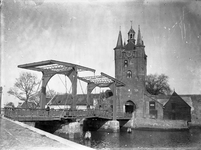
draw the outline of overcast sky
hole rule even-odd
[[[4,103],[10,101],[14,98],[7,95],[7,92],[13,85],[20,72],[27,71],[16,67],[21,64],[53,59],[78,64],[95,69],[98,75],[101,71],[114,77],[114,51],[113,49],[116,45],[119,30],[121,25],[123,40],[127,40],[127,34],[131,26],[131,19],[133,28],[137,32],[138,25],[140,25],[145,47],[146,54],[148,55],[148,65],[147,63],[148,74],[163,73],[169,76],[169,82],[172,89],[175,89],[178,94],[201,94],[201,2],[196,1],[186,2],[162,0],[118,0],[120,1],[110,0],[105,1],[97,0],[77,0],[73,1],[65,0],[3,0],[1,19],[3,35],[1,45],[1,84],[3,87],[3,95]],[[53,88],[55,83],[51,80]],[[39,77],[42,74],[38,73]]]

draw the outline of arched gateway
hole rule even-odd
[[[135,103],[134,103],[130,100],[128,100],[125,104],[125,112],[128,113],[133,113],[136,109],[136,107]]]

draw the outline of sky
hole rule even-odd
[[[127,40],[127,34],[131,26],[131,20],[133,29],[137,32],[139,24],[145,45],[145,51],[148,57],[147,68],[148,74],[161,74],[163,73],[169,77],[169,83],[171,88],[175,90],[178,94],[201,94],[201,2],[198,1],[149,0],[70,0],[3,0],[1,7],[1,81],[0,83],[3,88],[3,104],[13,100],[16,104],[17,100],[7,94],[7,92],[14,84],[17,77],[18,78],[21,72],[28,71],[35,74],[41,79],[41,73],[18,68],[17,66],[21,64],[53,59],[77,64],[95,69],[97,75],[103,72],[114,77],[114,47],[116,46],[119,30],[121,30],[124,42]],[[50,88],[54,88],[58,91],[66,90],[64,85],[65,81],[64,77],[54,76],[48,84]]]

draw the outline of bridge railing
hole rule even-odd
[[[112,118],[112,112],[111,111],[96,109],[92,110],[89,110],[88,113],[88,117],[98,117],[110,119]]]
[[[111,119],[112,117],[112,112],[107,111],[103,110],[95,109],[87,109],[85,110],[65,110],[63,114],[63,117],[66,118],[75,118],[73,117],[80,118],[88,118],[95,117],[106,118]]]
[[[48,110],[44,109],[32,109],[26,108],[28,109],[20,108],[5,107],[4,110],[4,116],[15,120],[37,120],[49,120],[59,118],[57,119],[66,118],[75,118],[73,119],[80,118],[89,118],[96,117],[108,119],[112,119],[113,115],[112,111],[96,109],[78,110],[69,110],[59,109],[61,110],[56,109],[52,109]],[[117,115],[117,119],[130,119],[132,116],[132,114],[120,112],[118,112]]]
[[[31,119],[32,117],[32,119],[37,118],[60,118],[62,114],[63,110],[49,110],[49,111],[45,109],[35,109],[25,108],[27,109],[23,108],[19,108],[5,107],[4,110],[4,116],[12,119],[19,120],[22,118],[27,118]]]
[[[73,117],[72,118],[76,117],[80,118],[78,117],[85,117],[87,115],[87,111],[83,110],[66,110],[68,109],[64,110],[63,117],[67,117],[69,118]]]

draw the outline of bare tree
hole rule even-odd
[[[147,92],[148,92],[153,95],[167,95],[171,93],[173,91],[170,88],[169,84],[168,83],[168,76],[167,76],[163,74],[160,75],[154,74],[155,75],[151,74],[146,77],[145,85],[146,83],[146,88]]]
[[[29,101],[33,101],[36,97],[38,95],[36,90],[37,90],[37,85],[39,85],[39,82],[36,75],[32,74],[28,72],[24,72],[26,73],[21,73],[19,77],[20,78],[16,78],[16,81],[13,87],[9,89],[8,93],[11,95],[12,95],[23,101],[25,101],[27,107],[28,100]]]

